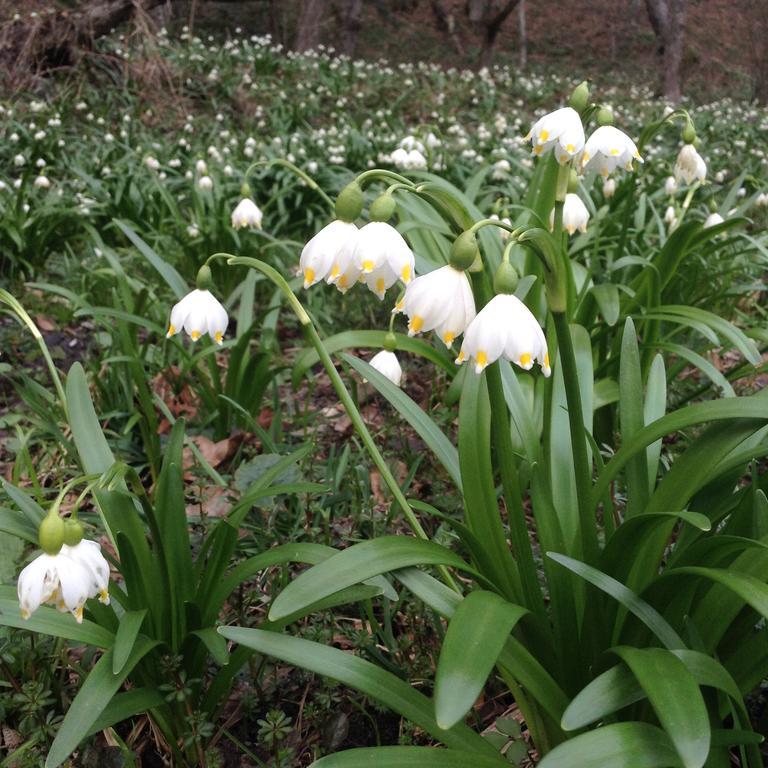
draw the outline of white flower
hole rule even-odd
[[[715,226],[724,222],[723,218],[720,214],[716,212],[711,212],[707,218],[704,223],[704,227],[707,228]]]
[[[754,204],[758,207],[764,207],[768,205],[768,194],[762,192],[758,194]]]
[[[413,277],[415,261],[413,253],[400,233],[386,222],[372,221],[362,227],[359,231],[354,253],[354,259],[361,271],[361,280],[382,300],[386,290],[399,279],[407,286]]]
[[[169,327],[166,338],[170,338],[183,328],[190,336],[193,341],[198,340],[206,332],[217,344],[221,344],[228,324],[228,315],[222,304],[207,290],[195,289],[188,294],[172,308]]]
[[[369,364],[397,386],[400,386],[402,375],[402,369],[395,353],[387,350],[382,350],[371,359]]]
[[[723,183],[725,179],[725,173],[721,170],[722,171],[718,171],[715,175],[715,181],[719,183]]]
[[[238,229],[246,227],[251,227],[261,229],[262,223],[262,212],[252,199],[245,197],[239,203],[231,214],[231,224],[234,229]]]
[[[44,189],[48,189],[50,186],[50,180],[44,175],[40,174],[35,178],[34,182],[34,186],[38,188]]]
[[[195,168],[198,174],[202,175],[206,175],[208,171],[207,165],[205,161],[199,158],[196,162]]]
[[[529,309],[516,296],[509,294],[501,294],[494,297],[477,315],[466,330],[463,343],[455,363],[459,364],[470,358],[474,360],[476,373],[481,373],[486,366],[494,362],[502,356],[526,370],[533,366],[534,360],[538,362],[545,376],[549,376],[551,372],[546,341],[543,331]]]
[[[213,187],[213,181],[210,176],[204,175],[199,178],[197,184],[199,188],[204,191],[210,191]]]
[[[16,167],[20,167],[24,166],[26,161],[24,155],[22,154],[18,154],[14,156],[14,164]]]
[[[595,170],[604,177],[608,176],[619,166],[628,171],[633,171],[633,160],[644,162],[637,149],[636,145],[626,134],[612,126],[600,126],[592,134],[585,144],[581,157],[582,172]]]
[[[407,168],[415,170],[423,170],[427,168],[427,161],[422,152],[417,149],[413,149],[408,152]]]
[[[567,162],[584,148],[585,138],[582,122],[578,112],[570,107],[564,107],[542,117],[535,123],[526,137],[525,141],[531,140],[533,145],[533,153],[539,157],[553,148],[557,160],[561,163]]]
[[[303,248],[300,259],[300,267],[305,289],[324,279],[330,284],[334,284],[343,293],[357,282],[361,271],[354,258],[354,251],[359,231],[355,223],[337,220],[330,223],[314,236]]]
[[[616,183],[615,179],[611,178],[604,179],[603,188],[603,194],[606,199],[609,199],[613,197],[616,191]]]
[[[151,170],[157,171],[160,167],[159,161],[153,156],[147,156],[144,160],[145,166]]]
[[[397,167],[402,168],[406,168],[408,163],[408,151],[400,146],[391,153],[390,158],[391,163]]]
[[[396,306],[396,311],[404,311],[409,318],[408,331],[410,337],[418,333],[434,330],[440,337],[446,347],[450,348],[455,338],[463,332],[475,316],[475,305],[470,282],[465,272],[447,265],[414,279],[407,287],[403,301]]]
[[[198,237],[200,233],[198,228],[195,224],[191,224],[187,226],[186,230],[189,237],[194,238]]]
[[[573,235],[577,229],[582,232],[586,232],[588,221],[590,217],[589,211],[579,196],[574,193],[568,193],[565,198],[563,210],[563,226],[569,235]],[[551,226],[553,225],[554,211],[552,211],[551,218]]]
[[[96,542],[83,540],[72,548],[64,544],[57,555],[42,554],[25,567],[19,576],[17,588],[21,614],[26,619],[42,604],[53,604],[62,612],[70,611],[78,622],[82,622],[84,604],[87,599],[98,596],[101,602],[108,603],[109,567]]]
[[[677,158],[674,169],[675,178],[679,181],[683,181],[687,184],[691,184],[695,179],[701,182],[705,181],[707,169],[706,164],[692,144],[685,144],[680,151]]]
[[[673,176],[668,176],[665,182],[665,194],[669,196],[673,196],[678,188],[677,179]]]
[[[667,207],[664,218],[665,223],[666,223],[672,227],[677,223],[677,219],[676,212],[674,206],[670,206]]]

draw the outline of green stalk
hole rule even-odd
[[[585,561],[590,564],[597,563],[598,545],[596,521],[590,503],[592,487],[590,461],[589,463],[580,389],[575,355],[567,315],[563,312],[553,312],[553,316],[561,362],[566,395],[572,448],[580,526],[580,537]]]
[[[268,161],[259,161],[252,163],[246,171],[244,178],[246,181],[251,172],[259,167],[281,166],[287,168],[304,181],[308,187],[320,195],[329,207],[334,210],[334,202],[315,181],[305,172],[292,163],[282,158],[276,158]]]

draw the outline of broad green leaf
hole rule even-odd
[[[117,675],[113,674],[112,650],[106,651],[89,673],[71,704],[59,729],[45,761],[45,768],[56,768],[68,758],[90,731],[92,727],[133,668],[157,643],[141,638],[134,646],[133,650],[121,673]]]
[[[509,768],[509,763],[500,756],[492,757],[464,751],[443,749],[432,747],[378,747],[353,749],[335,753],[319,759],[312,764],[312,768]]]
[[[474,573],[464,560],[444,547],[429,541],[403,536],[386,536],[352,546],[315,566],[299,576],[284,589],[273,602],[269,615],[270,621],[277,621],[347,587],[383,573],[415,565],[446,565]]]
[[[610,326],[616,325],[620,315],[620,304],[618,287],[612,283],[603,283],[598,285],[593,285],[590,290],[594,298],[606,323]]]
[[[306,640],[263,630],[235,627],[221,627],[218,631],[227,639],[290,664],[336,680],[380,702],[420,727],[450,748],[474,752],[481,755],[496,756],[496,751],[482,737],[462,723],[448,730],[441,729],[434,719],[432,702],[412,688],[407,682],[369,662],[341,650]]]
[[[53,608],[44,606],[39,608],[28,620],[21,617],[15,586],[0,586],[0,625],[14,627],[90,645],[101,648],[111,648],[116,638],[112,633],[95,623],[85,619],[80,625],[71,614],[62,613]]]
[[[644,422],[645,426],[663,417],[666,411],[667,387],[665,366],[663,357],[659,354],[654,357],[649,369],[644,407]],[[653,492],[656,481],[663,440],[659,439],[646,448],[646,453],[648,469],[647,473],[649,485],[649,494]]]
[[[675,749],[666,733],[657,727],[642,722],[629,722],[603,726],[597,729],[577,736],[556,747],[542,759],[536,768],[680,768],[682,764]]]
[[[707,376],[718,391],[717,394],[724,397],[735,397],[736,395],[732,386],[728,380],[715,366],[711,361],[684,345],[667,342],[658,342],[655,346],[662,350],[673,353],[698,369]]]
[[[137,611],[127,611],[120,618],[113,648],[113,674],[118,675],[123,669],[129,658],[137,639],[138,635],[147,612],[145,608]]]
[[[208,628],[195,630],[190,633],[200,639],[204,644],[218,665],[225,666],[229,661],[229,653],[226,642],[213,626]]]
[[[512,629],[528,610],[510,603],[494,593],[480,590],[471,593],[459,603],[449,624],[442,646],[436,672],[434,696],[436,719],[441,728],[449,728],[462,719],[471,708],[481,691]]]
[[[38,526],[33,524],[17,511],[2,507],[0,507],[0,532],[4,532],[20,538],[38,547]]]
[[[397,410],[400,414],[415,430],[433,452],[446,470],[458,489],[461,490],[461,475],[457,450],[430,417],[407,395],[384,376],[364,361],[344,353],[341,357],[353,368],[372,384]]]
[[[157,690],[145,688],[136,688],[125,692],[117,693],[110,701],[90,728],[86,736],[90,736],[119,723],[135,715],[143,713],[153,708],[162,706],[166,703],[162,694]]]
[[[1,480],[3,489],[16,504],[27,519],[32,525],[37,526],[43,519],[46,513],[26,492],[3,479]]]
[[[644,648],[619,647],[612,649],[628,666],[645,692],[662,726],[666,731],[686,768],[702,768],[708,757],[710,745],[710,729],[708,712],[697,682],[680,659],[667,650],[659,648]]]

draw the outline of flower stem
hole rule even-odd
[[[409,188],[416,186],[412,181],[401,175],[391,171],[383,169],[371,169],[360,174],[356,179],[357,183],[361,186],[369,181],[374,179],[389,180],[400,183]]]
[[[252,171],[259,167],[264,167],[281,166],[290,170],[304,181],[310,189],[318,193],[333,211],[335,203],[310,176],[296,165],[282,158],[276,158],[268,161],[258,161],[251,164],[247,170],[244,177],[246,180]]]
[[[561,362],[565,389],[572,449],[580,527],[581,554],[587,563],[595,564],[598,552],[597,525],[590,503],[592,487],[590,462],[588,456],[582,403],[575,355],[567,315],[563,312],[554,312],[553,316]]]

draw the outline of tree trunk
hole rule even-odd
[[[477,21],[482,7],[484,11],[479,20],[483,28],[483,40],[480,57],[480,65],[488,68],[492,62],[495,43],[504,23],[507,18],[518,5],[521,0],[507,0],[499,6],[490,0],[477,0],[471,1],[469,6],[470,20]]]
[[[363,4],[362,0],[347,0],[343,4],[341,11],[341,33],[340,52],[352,58],[355,52],[358,34],[362,26],[362,12]]]
[[[299,52],[303,52],[317,47],[321,41],[321,24],[323,17],[323,12],[327,4],[325,0],[305,0],[302,4],[302,12],[299,19],[294,48]]]
[[[666,99],[673,103],[678,103],[681,98],[681,72],[684,47],[686,0],[646,0],[646,6],[650,23],[659,42],[659,52],[662,56],[664,72],[663,81],[663,92]]]
[[[461,38],[458,33],[455,16],[446,6],[442,0],[431,0],[431,6],[437,22],[438,29],[447,33],[450,37],[458,55],[463,57],[465,53]]]
[[[524,71],[527,67],[528,55],[528,42],[526,16],[526,0],[520,0],[518,7],[519,39],[519,68]]]

